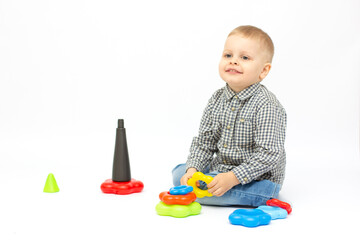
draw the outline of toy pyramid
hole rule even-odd
[[[48,193],[52,193],[59,192],[59,188],[55,179],[54,175],[51,173],[50,173],[47,178],[43,191],[44,192]]]
[[[131,178],[130,166],[129,157],[126,138],[126,130],[124,126],[124,119],[118,119],[118,126],[116,130],[115,150],[114,154],[113,167],[113,172],[112,179],[108,179],[101,184],[101,189],[103,193],[123,195],[140,192],[144,189],[144,184],[140,181]]]
[[[182,185],[175,187],[171,188],[167,193],[167,191],[160,193],[159,197],[161,201],[156,205],[156,210],[158,215],[165,216],[170,216],[178,218],[181,218],[193,215],[198,215],[201,211],[201,205],[195,201],[197,197],[193,191],[193,187],[189,186]]]

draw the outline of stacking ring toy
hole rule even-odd
[[[279,200],[277,199],[271,199],[266,202],[266,205],[271,206],[279,207],[285,209],[288,213],[289,215],[292,211],[292,208],[290,204]]]
[[[176,205],[174,204],[183,205],[188,205],[195,201],[196,200],[196,196],[195,193],[191,192],[185,195],[171,195],[171,193],[166,191],[160,193],[159,197],[161,201],[168,205]]]
[[[209,190],[203,190],[197,187],[196,182],[198,181],[202,181],[206,183],[207,184],[208,184],[214,179],[210,176],[204,175],[204,174],[200,172],[197,172],[193,174],[192,178],[189,179],[187,183],[188,185],[193,187],[193,191],[199,199],[200,198],[207,196],[208,197],[214,196],[212,194],[207,191]]]
[[[271,215],[262,211],[263,210],[257,209],[238,209],[233,212],[233,213],[229,215],[229,220],[231,224],[236,225],[241,225],[247,227],[256,227],[262,225],[267,225],[270,223],[271,219]]]
[[[271,217],[272,220],[279,219],[283,219],[287,217],[288,216],[288,212],[284,209],[279,207],[269,206],[261,205],[263,206],[260,206],[256,209],[259,209],[266,213],[268,213]]]
[[[169,191],[171,195],[184,195],[189,193],[193,191],[193,187],[189,186],[181,185],[180,186],[176,186],[171,188],[170,189]]]
[[[178,218],[182,218],[193,215],[197,215],[200,214],[201,210],[201,206],[198,202],[194,202],[188,205],[168,205],[163,202],[159,202],[156,206],[156,211],[158,215],[165,216],[170,216]]]

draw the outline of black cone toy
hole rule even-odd
[[[110,193],[114,194],[123,195],[134,193],[141,192],[144,187],[142,182],[131,178],[130,164],[126,138],[126,133],[123,119],[118,119],[118,126],[116,130],[115,150],[114,154],[113,167],[113,172],[112,179],[107,180],[101,184],[101,189],[103,193]]]

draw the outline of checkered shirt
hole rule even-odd
[[[225,172],[232,171],[235,175],[241,184],[246,184],[254,180],[268,180],[282,185],[285,173],[286,157],[284,146],[286,126],[286,112],[274,95],[263,85],[257,83],[250,86],[239,93],[235,93],[228,85],[216,91],[211,98],[208,103],[202,117],[198,136],[194,137],[187,162],[187,168],[193,167],[202,172],[209,165],[211,171]]]

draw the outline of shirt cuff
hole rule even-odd
[[[196,171],[202,172],[203,169],[200,163],[196,162],[187,162],[186,165],[186,171],[190,168],[194,168],[198,170]]]
[[[244,185],[251,182],[253,180],[251,176],[247,170],[246,171],[245,167],[240,165],[241,166],[236,167],[231,170],[237,178],[242,186],[243,185]]]

